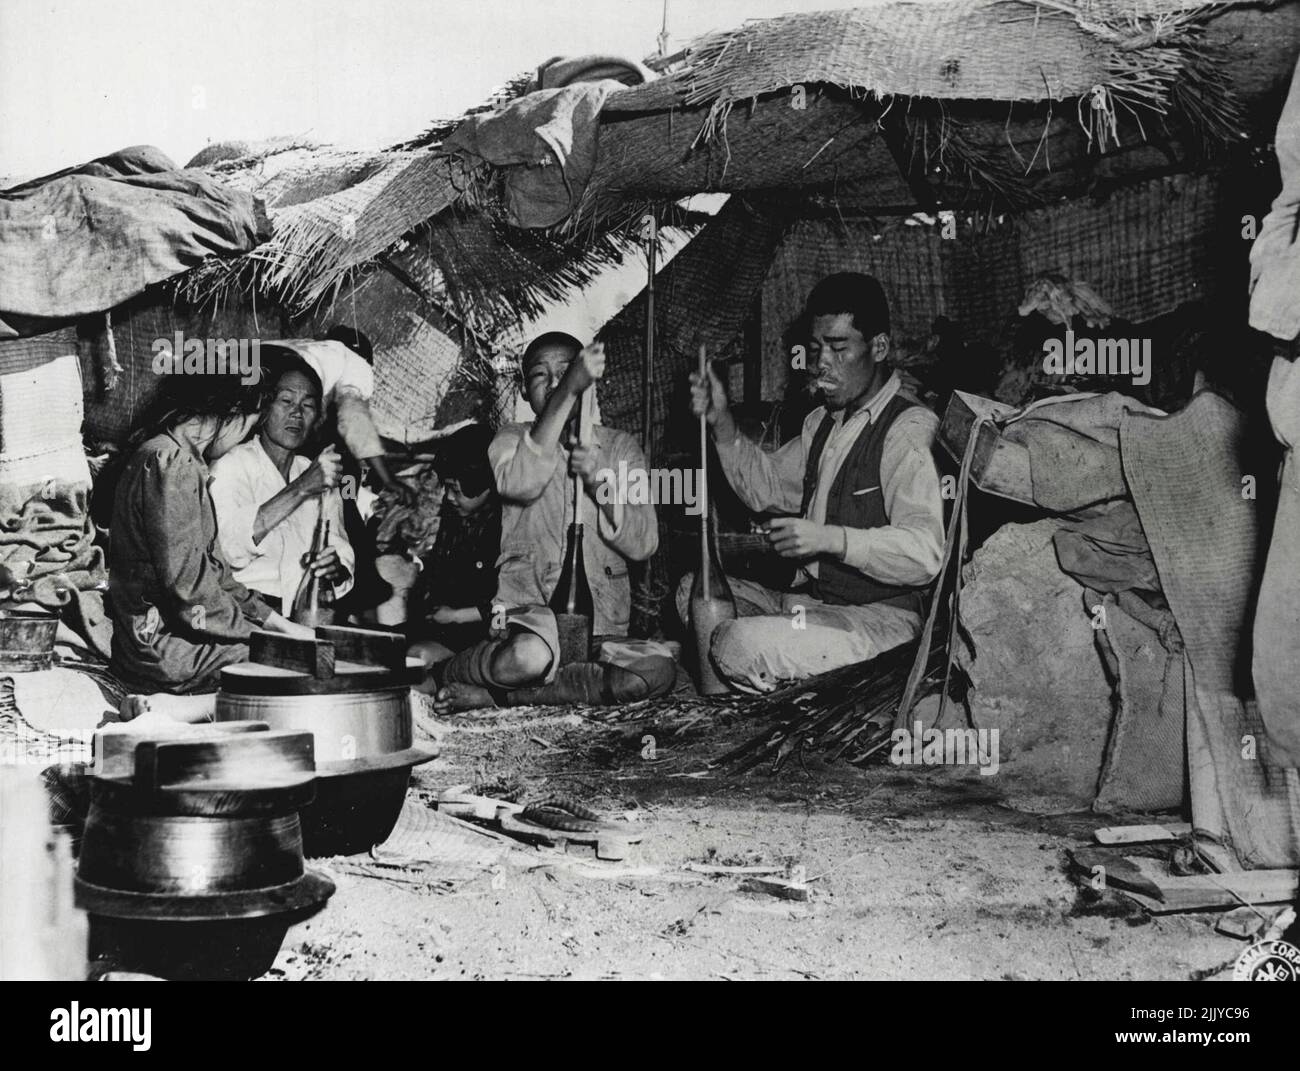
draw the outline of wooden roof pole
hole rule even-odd
[[[908,134],[904,113],[896,99],[877,116],[877,126],[901,174],[922,210],[933,213],[939,209],[938,195],[928,181],[924,153],[908,152]]]
[[[657,222],[653,212],[645,216],[645,231],[647,243],[647,256],[648,276],[646,300],[646,321],[645,350],[643,362],[641,435],[643,452],[648,460],[651,451],[652,429],[652,407],[653,367],[655,348],[655,279],[657,264],[657,249],[658,243]]]

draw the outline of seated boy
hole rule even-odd
[[[437,539],[416,588],[415,622],[411,631],[425,660],[435,661],[487,638],[492,605],[497,589],[497,565],[501,536],[501,511],[487,452],[494,435],[485,425],[473,424],[458,430],[440,444],[435,466],[444,483],[444,499]]]
[[[601,661],[559,667],[559,646],[554,615],[545,607],[559,578],[568,527],[573,518],[573,476],[580,476],[586,493],[580,504],[584,533],[583,558],[594,605],[593,636],[626,637],[632,600],[627,562],[647,559],[657,548],[658,528],[653,504],[624,504],[612,490],[616,471],[645,469],[644,456],[632,435],[595,423],[589,442],[571,445],[566,434],[582,394],[603,376],[606,356],[600,343],[585,347],[570,335],[551,331],[536,338],[523,353],[523,391],[538,419],[532,422],[507,424],[498,431],[488,451],[502,508],[502,538],[497,591],[492,610],[491,637],[433,667],[425,689],[436,690],[435,709],[442,713],[493,705],[630,702],[669,690],[676,670],[664,647],[629,642],[604,644]]]

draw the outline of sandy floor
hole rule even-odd
[[[291,928],[270,977],[283,979],[514,978],[790,978],[1180,979],[1233,958],[1243,945],[1214,932],[1215,914],[1150,917],[1114,894],[1090,903],[1066,875],[1065,849],[1089,842],[1092,829],[1140,817],[1061,813],[1049,797],[1016,797],[1011,779],[956,775],[946,770],[792,766],[775,777],[760,772],[733,779],[705,768],[708,759],[752,734],[753,726],[730,724],[682,733],[644,725],[607,726],[568,716],[530,717],[516,715],[440,727],[441,758],[417,770],[410,798],[426,800],[453,783],[518,787],[524,800],[564,791],[613,814],[635,811],[648,830],[643,844],[625,864],[591,863],[600,876],[582,876],[544,852],[513,853],[514,862],[454,882],[427,875],[362,876],[338,861],[323,863],[339,888],[324,912]],[[680,869],[690,861],[733,864],[803,864],[813,890],[811,902],[795,903],[740,889],[740,879],[708,877]],[[655,761],[641,758],[645,733],[657,733]]]

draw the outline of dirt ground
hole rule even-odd
[[[523,801],[566,792],[613,816],[633,812],[647,835],[624,864],[589,862],[582,872],[556,862],[555,849],[514,852],[511,864],[447,882],[437,872],[361,874],[338,859],[317,864],[335,879],[338,890],[324,911],[290,929],[270,979],[1182,979],[1235,958],[1242,943],[1215,933],[1216,914],[1150,916],[1118,895],[1088,896],[1067,876],[1066,848],[1089,843],[1098,826],[1152,820],[1151,816],[1095,815],[1046,796],[1016,796],[1014,779],[944,769],[792,764],[775,776],[761,771],[737,777],[706,768],[709,760],[754,734],[756,726],[729,720],[680,730],[642,722],[606,725],[568,713],[516,712],[437,725],[441,756],[417,770],[407,801],[426,803],[452,784],[471,784],[499,795],[513,787]],[[806,904],[741,890],[742,878],[707,876],[682,869],[685,863],[804,865],[813,894]],[[644,741],[655,736],[653,760]]]

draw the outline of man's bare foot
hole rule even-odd
[[[119,722],[136,722],[141,726],[180,722],[185,723],[196,723],[211,722],[215,720],[216,694],[180,696],[167,693],[157,693],[152,695],[127,695],[119,706]]]
[[[438,692],[433,703],[435,712],[443,715],[472,710],[496,707],[495,701],[487,689],[475,685],[457,682],[444,685]]]
[[[434,695],[422,692],[413,688],[410,694],[410,706],[416,743],[422,747],[430,743],[437,747],[439,743],[439,732],[442,727],[437,720]]]

